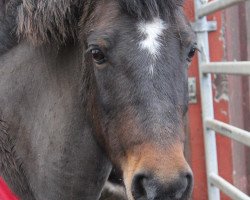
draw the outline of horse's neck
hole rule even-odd
[[[21,195],[22,199],[33,200],[35,200],[28,181],[22,168],[22,164],[17,157],[16,151],[15,150],[13,141],[8,132],[9,129],[8,124],[0,119],[0,172],[0,176],[2,176],[7,183],[16,194]]]
[[[8,144],[5,141],[2,146],[7,144],[9,147],[14,147],[14,153],[9,155],[13,160],[13,164],[22,165],[16,172],[24,170],[24,174],[20,173],[18,177],[11,177],[9,173],[12,166],[3,166],[2,173],[15,192],[25,199],[30,199],[23,197],[24,193],[20,193],[17,181],[23,182],[27,182],[27,190],[31,190],[37,199],[63,200],[64,199],[96,199],[99,194],[110,169],[110,165],[103,153],[93,138],[91,128],[85,119],[85,112],[82,106],[81,89],[82,80],[81,61],[82,55],[79,47],[73,46],[67,46],[62,50],[36,49],[26,44],[28,43],[23,43],[0,58],[0,119],[5,122],[9,128],[7,133],[13,143]],[[4,152],[1,153],[5,156]]]
[[[25,64],[25,61],[32,57],[33,53],[29,45],[23,43],[15,47],[11,50],[7,49],[4,55],[0,56],[0,176],[2,176],[12,190],[18,195],[20,195],[21,199],[33,200],[35,199],[28,180],[25,173],[23,169],[23,161],[19,157],[19,152],[17,152],[15,147],[17,138],[17,135],[19,131],[21,117],[20,116],[19,111],[16,110],[20,101],[20,97],[22,93],[21,88],[28,84],[20,79],[24,80],[28,78],[26,77],[21,77],[26,69],[27,76],[30,73],[27,69],[25,65],[23,67],[21,63]],[[4,40],[0,40],[0,44],[4,44],[2,42]]]

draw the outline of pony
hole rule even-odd
[[[189,200],[193,185],[192,172],[183,155],[184,121],[188,106],[188,93],[187,80],[188,66],[196,50],[195,36],[184,14],[182,0],[13,0],[0,0],[0,169],[0,175],[19,198],[26,200],[98,200],[113,165],[122,172],[127,198],[131,200]]]

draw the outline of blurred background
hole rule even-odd
[[[211,62],[238,61],[250,61],[250,1],[243,1],[233,6],[207,16],[208,21],[215,21],[217,24],[217,30],[209,30],[208,34],[209,42],[208,46]],[[197,55],[191,65],[189,71],[189,77],[190,101],[189,112],[187,122],[187,138],[185,148],[186,156],[193,170],[195,179],[195,183],[193,196],[193,200],[207,200],[208,198],[205,158],[204,137],[202,119],[201,96],[201,90],[199,78],[199,67]],[[250,76],[244,76],[217,74],[212,76],[213,104],[215,119],[235,126],[247,130],[249,135],[250,127]],[[216,133],[217,152],[219,175],[248,195],[250,195],[250,148]],[[196,11],[195,2],[198,1],[202,4],[208,2],[200,0],[186,0],[185,10],[188,17],[191,22],[195,22],[195,17]],[[226,200],[231,199],[222,193],[220,199]]]

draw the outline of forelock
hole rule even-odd
[[[174,11],[175,10],[182,6],[183,2],[183,0],[118,0],[121,7],[124,12],[137,18],[148,20],[154,18],[154,17],[167,16],[171,16]]]

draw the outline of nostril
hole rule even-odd
[[[178,187],[176,189],[175,198],[177,199],[186,198],[190,195],[193,183],[193,178],[191,173],[186,173],[182,175],[179,181]]]
[[[190,195],[192,189],[193,181],[192,173],[187,172],[189,173],[181,173],[178,178],[172,181],[167,183],[161,182],[158,178],[154,177],[151,175],[146,175],[145,173],[141,173],[134,176],[132,183],[131,190],[133,196],[135,200],[144,200],[148,199],[153,200],[164,199],[179,200],[188,199]]]
[[[188,187],[192,187],[193,183],[193,175],[190,173],[188,173],[187,172],[186,177],[188,183]]]
[[[187,181],[187,189],[185,190],[189,190],[188,189],[190,190],[192,188],[193,182],[193,177],[192,173],[187,173],[185,176],[185,177]]]
[[[145,182],[147,178],[148,177],[143,174],[138,174],[134,176],[132,184],[132,189],[131,187],[132,194],[135,199],[137,199],[145,197],[145,198],[147,197],[147,193],[145,189]]]
[[[192,191],[193,183],[193,177],[192,173],[188,173],[187,172],[186,177],[188,183],[186,191],[185,190],[186,195],[190,195],[191,191]]]

